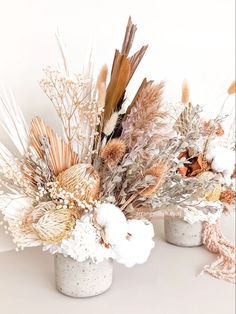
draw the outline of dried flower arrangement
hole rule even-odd
[[[29,130],[20,109],[11,94],[4,90],[1,97],[0,122],[18,150],[16,155],[10,152],[4,145],[0,143],[0,182],[4,190],[0,196],[0,208],[3,214],[6,232],[11,234],[18,250],[26,247],[41,246],[52,253],[62,253],[80,262],[90,259],[95,263],[110,258],[129,267],[146,261],[154,244],[153,238],[154,234],[152,225],[148,220],[134,218],[141,207],[150,206],[157,190],[161,187],[168,170],[167,164],[161,152],[169,137],[166,127],[166,114],[162,99],[163,83],[158,84],[144,79],[133,100],[128,107],[126,103],[126,89],[147,48],[145,45],[133,55],[129,55],[136,30],[136,26],[129,19],[121,51],[116,50],[109,82],[107,85],[107,67],[103,66],[94,85],[90,68],[85,74],[77,75],[72,74],[60,37],[58,38],[64,66],[62,71],[50,67],[45,70],[45,77],[39,84],[54,106],[63,127],[64,138],[59,137],[40,117],[34,117]]]
[[[210,251],[219,255],[217,261],[209,266],[205,266],[204,270],[218,278],[222,278],[231,282],[235,282],[235,250],[234,246],[224,239],[219,226],[219,219],[223,213],[228,211],[235,205],[235,185],[234,181],[235,165],[235,120],[230,121],[232,122],[227,135],[222,125],[227,120],[227,116],[223,116],[219,114],[213,119],[205,121],[201,114],[202,108],[199,106],[193,106],[189,99],[189,87],[185,80],[182,87],[182,100],[176,111],[176,118],[174,118],[173,127],[175,134],[168,143],[166,149],[171,157],[168,166],[170,169],[168,173],[168,177],[157,192],[155,198],[151,201],[157,205],[155,211],[145,209],[140,215],[148,217],[159,214],[161,211],[170,216],[179,217],[190,224],[198,222],[203,222],[203,243]],[[236,85],[235,81],[229,86],[227,98],[231,95],[235,93]],[[226,102],[225,100],[220,112],[222,112]]]

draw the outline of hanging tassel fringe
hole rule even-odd
[[[231,283],[235,283],[235,248],[233,244],[225,239],[222,233],[219,219],[216,224],[211,224],[207,222],[204,223],[203,232],[203,244],[210,252],[218,255],[216,261],[209,265],[204,266],[202,273],[206,272],[219,279],[222,279]]]

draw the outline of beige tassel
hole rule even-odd
[[[63,189],[68,192],[75,193],[75,195],[79,200],[84,201],[88,203],[95,199],[99,198],[100,186],[100,179],[99,175],[93,167],[89,164],[78,164],[69,168],[58,175],[57,178],[59,185]]]

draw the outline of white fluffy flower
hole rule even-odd
[[[118,263],[121,263],[128,267],[132,267],[136,264],[141,264],[145,262],[148,258],[152,249],[155,244],[152,239],[154,235],[153,225],[150,222],[142,220],[128,220],[127,225],[128,223],[128,236],[126,240],[114,246],[113,250],[115,254],[115,258]]]
[[[125,216],[119,208],[111,204],[100,204],[97,209],[97,222],[104,228],[106,240],[108,241],[111,246],[112,251],[114,252],[115,260],[120,263],[125,264],[128,268],[136,264],[140,264],[145,262],[150,254],[151,249],[154,247],[154,242],[152,239],[154,235],[153,227],[151,223],[145,220],[126,220]]]
[[[230,178],[234,170],[235,164],[235,152],[225,147],[223,147],[216,144],[218,143],[212,142],[209,146],[205,156],[207,161],[212,163],[211,164],[211,168],[215,171],[223,174],[225,180],[228,185],[230,182]]]
[[[112,204],[106,203],[98,205],[98,206],[96,210],[97,216],[96,218],[98,223],[104,228],[106,236],[106,240],[112,245],[124,240],[126,238],[128,231],[127,221],[125,216],[121,210],[119,208]]]
[[[91,224],[91,218],[87,215],[79,220],[77,220],[75,228],[71,234],[70,238],[62,240],[62,242],[58,245],[45,245],[44,250],[49,249],[51,253],[61,253],[67,255],[80,262],[82,262],[90,258],[94,262],[99,262],[104,259],[113,258],[111,249],[104,247],[100,242],[100,235],[95,227]]]

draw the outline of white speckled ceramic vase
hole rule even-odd
[[[164,220],[165,237],[166,241],[170,243],[178,246],[189,247],[193,247],[202,245],[202,222],[198,222],[191,224],[190,224],[182,219],[182,218],[165,215]]]
[[[64,294],[71,297],[80,298],[95,296],[100,294],[104,292],[109,289],[112,283],[113,263],[109,260],[105,260],[96,264],[89,259],[83,262],[76,261],[70,257],[66,257],[61,254],[55,254],[55,274],[56,286],[59,291]]]

